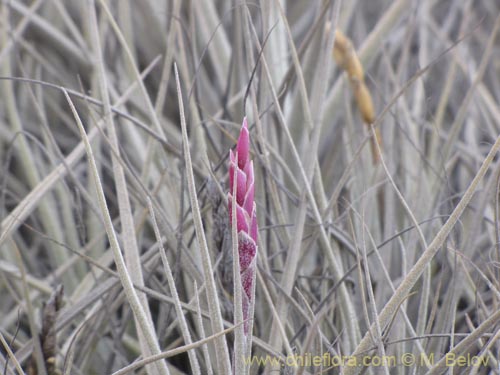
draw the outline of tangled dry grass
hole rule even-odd
[[[0,370],[2,374],[315,374],[499,374],[500,324],[500,164],[497,156],[500,146],[500,5],[497,0],[427,0],[313,1],[145,0],[0,0]],[[235,266],[227,206],[229,150],[234,147],[244,115],[248,120],[255,174],[255,197],[259,226],[251,347],[245,348],[237,334],[243,332],[242,311],[232,312],[243,291],[233,277]]]

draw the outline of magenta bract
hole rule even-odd
[[[236,183],[236,219],[238,238],[238,249],[243,295],[243,304],[242,308],[244,321],[248,319],[250,313],[249,309],[253,298],[253,284],[255,281],[255,259],[257,252],[257,242],[258,228],[256,216],[256,206],[254,200],[254,176],[253,163],[250,159],[249,150],[249,132],[246,118],[245,116],[235,150],[230,150],[229,180],[230,184],[230,188],[228,196],[228,202],[230,225],[232,225],[232,193]],[[245,334],[248,334],[248,322],[245,326]]]

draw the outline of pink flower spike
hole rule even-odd
[[[244,170],[246,175],[247,175],[247,187],[254,182],[254,174],[253,165],[253,161],[249,161],[251,162],[247,163]]]
[[[253,276],[250,271],[251,271],[251,269],[247,269],[247,270],[243,272],[242,277],[243,290],[244,290],[246,296],[249,298],[251,294],[252,286],[254,280]]]
[[[238,240],[238,246],[242,249],[242,253],[240,257],[240,272],[244,272],[250,265],[255,256],[256,249],[254,245],[254,241],[246,233],[240,232]]]
[[[246,232],[245,233],[249,231],[249,224],[248,215],[241,206],[237,204],[236,209],[236,217],[237,229],[237,233],[244,232]],[[229,215],[230,223],[232,223],[232,195],[228,193],[228,201]]]
[[[248,188],[246,192],[246,195],[244,199],[243,206],[244,210],[250,215],[252,214],[254,203],[254,184],[252,183]]]
[[[249,156],[249,135],[247,121],[245,116],[238,140],[236,149],[238,154],[238,165],[240,169],[244,168],[248,160]]]
[[[244,202],[246,193],[247,177],[247,176],[244,172],[239,169],[237,171],[237,183],[236,190],[237,188],[236,197],[237,203],[242,206]]]
[[[237,216],[237,231],[238,233],[243,232],[245,233],[249,231],[248,221],[248,216],[241,206],[237,206],[236,210]]]
[[[253,242],[257,242],[258,234],[258,228],[256,216],[256,210],[254,205],[253,212],[253,213],[251,217],[250,232],[250,237],[255,241]]]
[[[257,235],[258,229],[254,196],[255,191],[253,163],[250,159],[250,143],[247,119],[244,118],[240,133],[235,150],[230,150],[229,171],[229,179],[230,191],[228,195],[229,224],[232,228],[232,194],[236,188],[236,232],[238,236],[238,252],[240,271],[241,288],[243,292],[242,308],[243,318],[246,322],[244,326],[245,337],[249,335],[251,326],[249,320],[250,314],[253,310],[254,296],[254,291],[256,268],[257,244]]]

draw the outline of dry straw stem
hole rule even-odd
[[[1,91],[6,113],[7,120],[11,127],[13,132],[23,134],[24,130],[24,127],[18,107],[18,99],[14,91],[13,82],[6,80],[2,84]],[[40,181],[39,169],[26,137],[23,135],[18,140],[20,168],[25,176],[30,188],[35,188]],[[38,203],[44,229],[50,236],[60,242],[62,242],[64,237],[61,224],[55,209],[54,197],[50,195]],[[6,45],[9,39],[8,33],[8,29],[10,14],[8,5],[3,3],[0,10],[1,21],[4,26],[3,31],[0,36],[2,45]],[[52,248],[49,253],[50,261],[55,268],[67,259],[67,253],[60,247],[57,246]],[[9,56],[0,67],[0,70],[3,76],[12,76],[12,71],[11,60]],[[63,277],[68,284],[74,284],[75,280],[67,274]]]
[[[133,283],[140,286],[144,286],[144,282],[140,257],[136,237],[134,222],[124,170],[120,161],[120,152],[118,138],[113,119],[108,91],[108,85],[101,45],[94,0],[88,1],[89,23],[97,66],[100,86],[100,91],[104,107],[104,120],[107,126],[111,147],[115,150],[112,154],[112,164],[114,180],[117,192],[118,204],[123,239],[124,255],[129,274]],[[147,298],[142,292],[138,295],[146,319],[151,328],[151,332],[154,332],[153,324]],[[139,338],[141,350],[144,354],[148,354],[148,343],[145,335],[139,330]],[[162,361],[156,364],[162,367],[160,373],[167,374],[168,370],[165,363]],[[157,342],[158,340],[155,336],[153,341]],[[155,371],[151,367],[149,371]]]
[[[312,173],[314,159],[311,155],[316,153],[311,150],[310,155],[304,166],[293,141],[289,130],[285,123],[284,115],[278,100],[275,88],[272,84],[272,79],[266,59],[262,59],[262,64],[268,81],[270,85],[271,91],[279,118],[281,127],[291,148],[292,154],[296,162],[305,186],[306,195],[315,210],[315,218],[321,223],[321,219],[310,184],[310,173]],[[287,270],[282,281],[282,286],[285,294],[289,295],[294,281],[299,260],[300,240],[300,232],[303,231],[306,204],[304,198],[301,206],[294,233],[295,239],[291,241],[294,247],[290,250],[285,267]],[[292,353],[290,345],[286,340],[282,322],[286,320],[287,306],[285,296],[280,296],[281,301],[278,304],[278,316],[274,315],[273,325],[271,329],[271,345],[277,350],[281,350],[282,342],[290,355]],[[346,302],[342,305],[346,324],[351,325],[351,329],[347,330],[347,334],[351,336],[350,342],[354,343],[358,340],[355,339],[357,329],[353,325],[354,319],[346,317],[354,317],[354,312],[343,285],[341,285],[340,290],[341,299]],[[308,109],[310,108],[305,90],[305,85],[300,66],[293,42],[289,39],[289,44],[292,51],[294,66],[299,77],[301,98],[302,102]],[[326,237],[324,230],[320,225],[320,230],[322,234],[322,245],[327,253],[332,265],[335,275],[342,275],[341,268],[333,256],[333,251]],[[280,6],[280,12],[286,28],[289,38],[291,34],[283,11]],[[309,119],[309,124],[313,124],[309,109],[305,111]],[[252,24],[250,24],[253,35],[256,35],[255,31]],[[273,371],[269,367],[266,371]],[[257,48],[262,48],[259,44]],[[346,347],[350,344],[346,342]]]
[[[8,3],[8,6],[25,17],[24,20],[37,30],[42,35],[52,42],[55,47],[63,54],[77,62],[82,69],[87,70],[91,65],[90,61],[87,56],[82,50],[81,46],[75,45],[66,34],[62,32],[45,19],[36,13],[37,9],[45,2],[41,0],[33,2],[29,8],[27,7],[18,0],[11,0],[7,2],[3,2],[4,4]],[[0,54],[0,62],[14,44],[3,44],[7,46]],[[19,33],[20,35],[25,27],[19,27]],[[14,41],[18,39],[15,37]]]
[[[240,258],[238,240],[239,240],[237,226],[237,200],[236,202],[238,183],[238,151],[235,152],[236,157],[233,177],[233,188],[231,200],[231,216],[232,220],[231,225],[232,251],[233,266],[232,264],[233,276],[234,304],[234,322],[237,326],[235,330],[234,353],[234,370],[235,374],[246,374],[248,370],[247,366],[245,366],[244,357],[246,355],[245,344],[245,337],[243,321],[243,295],[240,265]],[[249,335],[253,334],[249,331]]]
[[[196,316],[196,321],[197,327],[199,331],[199,335],[203,341],[206,337],[206,336],[203,324],[203,319],[200,305],[198,289],[196,281],[194,281],[195,302]],[[207,345],[202,345],[202,349],[206,365],[206,371],[207,375],[213,375],[212,362],[211,364],[210,356]]]
[[[25,375],[25,374],[20,364],[12,350],[1,332],[0,333],[0,342],[7,353],[9,359],[14,365],[19,375]],[[7,370],[10,370],[10,367],[6,367]]]
[[[151,201],[148,196],[147,201],[154,232],[156,237],[165,274],[166,275],[168,284],[175,303],[175,307],[184,341],[186,345],[190,345],[192,342],[191,336],[181,304],[170,265],[163,246],[162,237],[157,224],[153,206]],[[188,353],[192,373],[196,375],[201,374],[200,367],[194,350],[189,350]]]
[[[21,224],[38,206],[43,197],[61,180],[71,171],[85,153],[85,146],[83,140],[80,143],[75,146],[68,156],[43,179],[34,187],[30,190],[28,194],[12,211],[8,216],[3,219],[0,226],[2,229],[0,236],[0,247],[8,237],[17,230]],[[2,79],[11,79],[22,82],[44,85],[44,87],[56,89],[61,91],[65,90],[70,95],[90,103],[102,106],[102,102],[93,98],[61,86],[35,80],[25,79],[17,77],[9,78],[2,77]],[[146,125],[117,108],[127,101],[134,90],[138,86],[138,81],[134,81],[126,91],[119,97],[111,108],[114,113],[130,120],[143,129],[149,129]],[[97,126],[91,129],[87,136],[90,142],[106,127],[107,123],[102,119],[97,124]],[[155,65],[150,65],[141,75],[139,80],[142,81],[150,70]],[[157,137],[159,140],[163,138]]]
[[[109,23],[114,31],[127,58],[127,61],[133,72],[135,80],[138,82],[141,93],[145,102],[152,122],[157,132],[161,135],[163,139],[167,139],[162,126],[161,125],[154,107],[149,96],[143,81],[140,77],[140,73],[137,67],[132,53],[119,27],[115,21],[112,14],[105,1],[99,0],[101,8],[107,16]]]
[[[286,353],[292,353],[292,349],[287,340],[285,330],[282,323],[283,318],[279,316],[273,300],[269,295],[268,291],[263,283],[260,271],[257,269],[256,275],[257,277],[253,285],[252,295],[255,296],[255,288],[258,280],[262,287],[267,303],[272,312],[274,318],[271,337],[275,340],[266,350],[272,354],[274,348],[279,347],[279,342],[283,341]],[[256,131],[259,144],[263,145],[262,160],[267,170],[271,170],[271,162],[269,156],[269,152],[275,152],[274,148],[264,139],[262,126],[259,118],[257,116],[256,121]],[[279,222],[286,222],[282,205],[278,196],[278,191],[274,179],[270,179],[268,195],[274,207]],[[250,42],[252,40],[250,30],[255,37],[256,33],[252,23],[250,17],[246,17],[247,22],[244,23],[245,27],[245,38],[249,64],[251,67],[254,63],[252,46]],[[253,84],[250,88],[250,95],[254,113],[259,113],[256,90]],[[251,354],[251,341],[256,342],[262,346],[258,339],[253,339],[250,334],[247,341],[246,355],[248,359]],[[267,76],[273,92],[276,92],[270,77],[269,71],[267,71]],[[282,234],[288,243],[290,239],[287,232],[283,229]],[[261,256],[267,257],[266,248],[259,250]],[[251,305],[252,309],[250,316],[254,316],[255,303]],[[264,57],[262,57],[266,70],[270,68],[267,65]],[[253,327],[254,321],[250,320],[250,327]],[[282,157],[278,154],[274,156],[278,159]],[[274,336],[277,329],[279,337]],[[259,38],[255,38],[257,43]],[[276,350],[273,355],[277,355]],[[261,302],[259,305],[264,306]]]
[[[62,348],[60,353],[64,356],[64,360],[63,375],[71,375],[72,368],[75,358],[75,354],[79,354],[76,349],[77,345],[76,344],[80,339],[84,330],[89,322],[92,318],[97,310],[101,308],[101,303],[96,303],[86,316],[84,320],[78,324],[76,328],[68,338]]]
[[[154,355],[160,353],[160,350],[153,327],[150,323],[139,298],[135,290],[123,258],[119,244],[107,206],[103,189],[93,154],[93,152],[84,128],[79,116],[66,90],[62,90],[70,107],[79,129],[86,150],[97,191],[98,202],[103,216],[106,231],[114,257],[117,270],[127,298],[129,302],[140,329],[144,335],[149,347],[149,351]],[[170,374],[164,361],[155,362],[154,367],[158,374]]]
[[[384,339],[381,327],[377,318],[377,307],[375,302],[375,298],[372,279],[368,260],[366,242],[366,231],[362,231],[362,249],[356,241],[356,236],[353,236],[357,252],[357,268],[359,281],[360,280],[366,279],[366,284],[361,282],[360,285],[360,293],[363,297],[363,313],[367,324],[371,321],[373,321],[374,330],[370,332],[377,349],[377,355],[383,358],[386,357],[386,352],[383,341]],[[389,375],[389,370],[387,364],[383,364],[383,370],[386,375]],[[351,231],[355,232],[352,219],[350,219]],[[365,212],[361,212],[361,221],[364,222]],[[366,301],[366,293],[368,296],[369,307]],[[362,260],[365,266],[363,268],[360,261]]]
[[[500,330],[497,330],[496,333],[489,338],[487,343],[485,344],[483,339],[478,339],[477,342],[481,349],[477,356],[477,357],[484,358],[486,355],[488,361],[491,361],[493,368],[498,368],[498,362],[496,356],[493,352],[494,348],[492,348],[496,342],[497,344],[500,337]],[[474,325],[470,319],[470,317],[466,316],[467,325],[470,331],[474,331],[475,329]],[[469,375],[476,375],[480,370],[482,366],[474,366],[471,371]]]
[[[477,345],[478,340],[485,334],[490,330],[497,325],[500,320],[500,311],[497,311],[488,318],[474,330],[467,335],[462,341],[451,349],[448,353],[458,356],[462,354],[469,348],[473,345]],[[443,356],[443,358],[436,363],[426,375],[435,375],[443,373],[447,367],[450,367],[446,359],[450,357]],[[497,332],[495,336],[499,333]]]
[[[324,208],[319,207],[311,188],[311,179],[315,166],[319,137],[319,126],[313,127],[310,144],[311,148],[308,153],[305,162],[302,161],[296,148],[287,125],[275,90],[272,84],[268,66],[264,58],[262,64],[270,86],[280,124],[298,167],[304,186],[304,196],[301,196],[301,204],[294,234],[296,239],[292,241],[291,254],[287,257],[287,261],[285,277],[282,283],[284,291],[289,295],[295,278],[299,257],[299,253],[301,242],[300,232],[304,230],[306,208],[305,199],[307,197],[313,211],[313,217],[319,224],[323,221],[319,210]],[[346,333],[348,337],[345,341],[346,348],[354,346],[360,336],[358,327],[355,322],[355,311],[344,283],[338,287],[343,322],[348,326]],[[304,106],[307,122],[312,125],[312,117],[304,80],[300,64],[290,28],[281,5],[279,8],[282,20],[286,28],[289,46],[292,52],[292,61],[298,77],[301,99]],[[335,279],[340,280],[343,274],[342,264],[338,260],[324,227],[321,224],[318,228],[320,232],[320,244],[328,259]],[[275,319],[271,337],[275,348],[279,348],[282,338],[278,332],[279,328]],[[287,305],[281,302],[278,307],[280,320],[284,320]]]
[[[465,97],[459,108],[458,113],[456,114],[443,151],[443,157],[448,160],[451,150],[455,143],[466,117],[469,107],[470,102],[474,98],[474,94],[479,83],[483,80],[483,76],[490,61],[490,57],[494,50],[493,46],[497,37],[498,30],[500,29],[500,14],[496,19],[496,21],[492,30],[486,46],[478,69],[471,85],[467,92]]]
[[[366,65],[368,63],[376,56],[380,48],[383,39],[400,19],[401,15],[407,10],[410,2],[409,0],[395,0],[384,13],[381,19],[377,23],[369,35],[365,39],[358,51],[358,55],[361,63]],[[342,85],[341,80],[338,80],[329,95],[326,101],[327,112],[325,118],[330,118],[338,108],[338,104],[341,98],[341,93]]]
[[[167,351],[161,353],[135,362],[113,373],[112,375],[121,375],[130,374],[131,372],[148,364],[159,360],[169,358],[180,354],[190,350],[195,349],[208,343],[212,343],[222,337],[223,339],[227,335],[234,331],[237,327],[231,326],[233,327],[228,328],[210,336],[206,338],[195,342],[190,345],[186,345]],[[231,375],[232,371],[221,373],[222,374],[226,374]]]
[[[386,327],[393,318],[402,302],[403,302],[426,268],[441,247],[472,198],[473,195],[478,185],[486,173],[495,156],[500,149],[500,137],[498,137],[462,198],[448,219],[441,228],[432,241],[398,287],[393,295],[386,304],[378,316],[378,320],[381,327]],[[373,344],[371,334],[375,330],[374,322],[352,355],[359,358],[363,353],[371,348]],[[464,350],[470,345],[472,336],[478,338],[473,333],[455,347],[456,352],[459,353],[459,349]],[[350,366],[344,368],[344,375],[358,374],[361,369]],[[483,323],[476,331],[484,332],[484,325],[490,321],[494,317],[498,318],[500,315],[498,312]],[[435,369],[445,364],[443,358],[430,373],[438,373]]]
[[[457,66],[460,68],[463,74],[469,74],[469,67],[460,57],[458,53],[451,54],[453,59],[452,66],[449,68],[445,87],[442,91],[441,97],[436,112],[436,125],[438,132],[443,125],[444,120],[447,107],[451,98],[453,91],[454,83],[456,82],[455,71]],[[475,100],[480,99],[482,105],[490,116],[494,119],[500,118],[500,108],[487,87],[484,81],[480,79],[483,76],[477,73],[473,83],[474,89],[467,92],[476,92],[478,95]],[[454,43],[448,36],[442,33],[435,21],[435,20],[428,20],[430,29],[436,34],[435,36],[445,45],[450,45]],[[443,157],[440,154],[441,147],[440,142],[440,137],[433,138],[435,145],[432,147],[433,153],[430,158],[438,161]],[[468,106],[464,105],[459,108],[466,113]],[[456,139],[449,144],[455,145]],[[465,98],[464,103],[471,101]],[[485,54],[488,53],[488,49],[485,49]],[[465,34],[462,31],[460,35]],[[489,41],[488,44],[493,43]]]
[[[363,337],[350,337],[374,322],[372,354],[398,355],[402,353],[436,353],[495,353],[499,303],[497,262],[498,222],[493,163],[445,243],[451,249],[427,262],[415,285],[384,326],[379,313],[419,258],[429,245],[469,185],[498,134],[499,79],[495,59],[499,43],[488,41],[499,7],[497,0],[470,1],[467,9],[460,0],[413,2],[409,0],[238,2],[219,0],[210,2],[104,1],[115,21],[95,0],[98,28],[89,27],[89,1],[0,0],[11,12],[0,33],[8,39],[0,48],[0,65],[10,59],[10,74],[31,78],[1,77],[12,81],[11,97],[0,102],[0,215],[2,333],[23,367],[34,349],[28,314],[17,317],[18,310],[27,311],[27,297],[36,309],[54,282],[66,275],[75,281],[74,287],[65,285],[69,301],[58,318],[59,358],[65,358],[64,374],[113,373],[143,357],[138,332],[115,265],[96,197],[88,200],[95,189],[83,142],[60,87],[65,87],[86,126],[95,156],[114,227],[125,255],[121,195],[116,194],[119,177],[113,172],[112,156],[122,165],[135,226],[128,234],[136,237],[146,288],[132,282],[137,294],[147,294],[158,339],[179,354],[165,361],[171,373],[192,373],[189,352],[195,352],[202,374],[226,374],[217,364],[215,334],[207,298],[210,272],[205,273],[188,191],[172,60],[176,60],[183,88],[193,171],[204,230],[210,232],[218,228],[211,217],[205,181],[209,174],[216,180],[227,180],[226,150],[232,143],[232,125],[242,118],[242,99],[252,67],[256,67],[245,111],[251,113],[259,218],[262,222],[252,352],[285,360],[287,353],[352,354]],[[373,134],[360,138],[372,109],[357,107],[371,93],[385,148],[377,168],[372,167],[369,143]],[[352,39],[359,62],[341,69],[332,56],[336,28]],[[143,82],[168,141],[156,129],[142,90],[127,92],[123,101],[115,99],[137,79],[133,66],[142,67],[151,63],[153,68]],[[180,301],[173,298],[146,202],[150,196]],[[51,195],[56,198],[50,206],[61,225],[62,244],[44,228],[41,202]],[[23,137],[40,176],[35,186],[29,182],[21,165]],[[22,299],[23,282],[11,239],[16,243],[23,258],[30,295]],[[55,267],[44,257],[55,245],[71,256]],[[389,368],[391,374],[425,374],[434,364],[425,368]],[[220,304],[223,328],[233,327],[231,306]],[[223,273],[215,263],[220,249],[208,247],[214,279]],[[19,373],[1,345],[0,369],[8,358],[8,375]],[[111,146],[110,111],[118,134],[119,147]],[[9,110],[17,110],[23,129],[16,133]],[[227,337],[231,369],[234,348],[234,327]],[[346,93],[360,129],[344,109]],[[341,369],[308,368],[288,372],[335,372]],[[345,296],[354,308],[353,318],[346,322]],[[180,305],[193,345],[186,344]],[[271,321],[282,343],[272,347]],[[496,371],[498,363],[492,361],[477,373]],[[365,78],[365,85],[352,86],[349,76]],[[377,207],[376,193],[382,189],[385,201]],[[266,370],[254,363],[249,372],[253,375]],[[113,106],[105,107],[101,96],[107,92]],[[96,30],[104,57],[97,57]],[[282,4],[291,34],[279,13]],[[377,84],[377,92],[368,77],[368,66]],[[320,145],[315,147],[317,126],[321,128]],[[200,133],[208,158],[198,145]],[[128,373],[148,373],[144,366]],[[367,375],[385,370],[368,367]],[[454,52],[441,53],[454,43]],[[15,107],[7,108],[13,94]],[[468,35],[456,44],[457,35]]]
[[[37,370],[40,375],[47,375],[47,372],[44,361],[43,351],[40,333],[36,323],[35,310],[29,294],[29,289],[26,280],[26,271],[22,257],[18,247],[14,241],[11,241],[12,245],[15,250],[16,256],[21,274],[23,296],[26,302],[26,307],[30,329],[33,337],[33,342],[34,346],[32,356],[34,362],[32,366]]]
[[[71,174],[74,167],[85,153],[84,141],[80,141],[74,148],[69,155],[64,158],[61,163],[32,189],[27,195],[12,211],[1,223],[0,246],[9,238],[37,207],[41,199],[60,181],[68,174]],[[97,105],[103,105],[100,101],[71,90],[55,85],[40,81],[18,78],[13,78],[14,80],[29,83],[38,84],[48,88],[54,88],[61,91],[66,90],[69,95],[76,97]],[[112,107],[113,113],[124,116],[133,121],[138,121],[116,108],[127,100],[137,86],[137,82],[133,82],[127,89],[121,97],[117,99],[114,106]],[[46,281],[36,280],[28,275],[28,280],[36,289],[30,295],[32,299],[36,299],[39,295],[37,291],[38,289],[49,295],[52,289]],[[103,120],[100,120],[96,127],[92,128],[87,136],[91,142],[97,135],[101,133],[106,124]],[[13,321],[17,318],[17,314],[14,310],[10,315],[4,318],[4,322]],[[141,75],[142,80],[154,65],[152,63]],[[77,254],[65,264],[80,258]],[[13,272],[7,268],[7,262],[4,265],[4,272]],[[58,278],[61,273],[56,271],[54,275]],[[80,286],[88,284],[84,279]],[[93,280],[95,276],[88,274],[89,278]],[[87,202],[93,206],[95,202]],[[85,194],[84,189],[81,193]]]
[[[372,97],[366,85],[364,78],[364,71],[360,60],[356,52],[350,39],[345,36],[338,28],[335,32],[335,39],[333,51],[334,58],[337,64],[347,73],[359,113],[365,124],[369,126],[373,124],[376,117]],[[382,141],[380,131],[377,127],[372,135],[371,145],[374,164],[379,163],[380,155],[375,144],[376,141],[381,147]]]
[[[178,98],[183,142],[184,158],[189,195],[197,239],[201,254],[203,268],[211,323],[213,332],[221,332],[223,329],[223,324],[219,299],[216,287],[210,256],[202,222],[200,210],[196,193],[196,189],[190,152],[189,141],[187,134],[187,127],[184,114],[184,109],[182,95],[177,67],[174,62],[174,67]],[[215,346],[218,368],[220,373],[228,375],[231,371],[231,367],[227,342],[225,336],[219,336],[215,341]]]

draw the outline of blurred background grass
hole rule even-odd
[[[42,327],[41,308],[59,284],[64,285],[64,305],[55,322],[57,368],[67,374],[110,374],[155,352],[147,338],[147,326],[164,352],[195,342],[190,358],[186,347],[157,366],[141,367],[136,373],[196,373],[196,361],[202,374],[224,374],[223,364],[214,354],[222,341],[211,339],[201,346],[195,343],[213,334],[215,315],[208,308],[208,299],[218,298],[225,328],[232,327],[232,265],[226,205],[228,150],[234,145],[244,114],[249,117],[260,233],[252,354],[283,359],[294,354],[351,355],[371,325],[370,354],[396,356],[406,353],[434,355],[434,362],[421,366],[372,366],[367,373],[423,374],[429,371],[457,373],[498,373],[499,240],[498,207],[500,172],[497,158],[486,158],[500,130],[500,4],[495,0],[250,1],[130,1],[0,0],[0,333],[5,342],[0,348],[0,370],[7,374],[16,374],[16,360],[25,370],[32,355],[38,372],[43,372],[43,348],[34,341]],[[370,132],[355,108],[348,79],[331,58],[335,28],[351,39],[365,70],[365,81],[372,95],[383,142],[381,163],[373,163],[369,142]],[[194,214],[188,192],[173,63],[179,71],[199,208]],[[89,137],[107,206],[101,203],[76,120],[61,89],[65,87]],[[488,357],[488,366],[473,369],[437,367],[439,360],[452,351]],[[339,373],[339,368],[252,365],[249,373]],[[135,284],[141,313],[131,310],[131,299],[116,261],[117,249],[123,252],[130,280]],[[193,218],[200,213],[214,275],[207,274]],[[163,265],[151,215],[153,209],[176,292]],[[464,194],[484,161],[485,174],[471,195]],[[114,247],[106,221],[109,215],[121,248]],[[380,313],[387,302],[398,302],[389,319]],[[461,216],[451,214],[460,202],[465,208]],[[233,348],[233,333],[226,335],[230,354]],[[215,282],[217,295],[210,295],[209,282]]]

